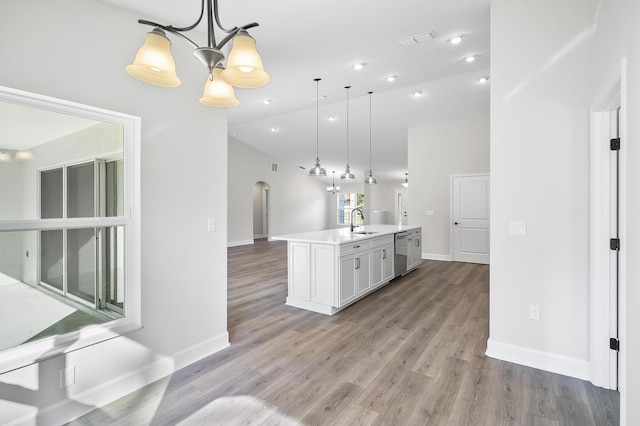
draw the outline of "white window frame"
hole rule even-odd
[[[0,374],[57,356],[137,330],[141,328],[141,273],[140,266],[141,252],[140,238],[140,157],[141,119],[137,117],[81,104],[5,87],[0,85],[0,100],[31,107],[119,125],[123,126],[124,136],[125,180],[124,215],[118,217],[55,219],[0,220],[0,232],[33,231],[62,229],[95,228],[118,226],[124,226],[126,238],[125,247],[125,301],[126,299],[124,317],[101,324],[86,327],[67,333],[42,339],[5,350],[0,352]]]

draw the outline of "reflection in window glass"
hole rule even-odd
[[[41,218],[63,218],[63,173],[61,168],[56,169],[41,171],[40,186],[41,189],[40,194]]]
[[[40,274],[42,282],[61,291],[63,290],[63,230],[49,230],[40,232]]]
[[[71,218],[88,217],[95,217],[95,205],[96,199],[94,177],[95,164],[93,162],[84,164],[66,167],[67,175],[67,189],[66,193],[67,203],[67,217]]]

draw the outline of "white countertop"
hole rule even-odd
[[[360,240],[388,235],[410,230],[420,229],[420,226],[386,225],[367,225],[357,227],[352,234],[349,227],[325,230],[283,235],[271,237],[274,240],[280,240],[302,242],[307,242],[331,244],[338,244],[345,243],[356,240]],[[357,234],[357,232],[372,232],[372,234]]]

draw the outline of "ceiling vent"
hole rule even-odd
[[[435,39],[439,36],[433,31],[427,32],[411,36],[396,42],[403,47],[411,47],[430,40]]]

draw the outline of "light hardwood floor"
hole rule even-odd
[[[251,246],[229,248],[228,325],[231,343],[230,347],[73,422],[72,425],[161,425],[174,424],[197,425],[606,425],[618,425],[619,393],[595,387],[587,382],[489,358],[484,355],[488,333],[488,266],[451,262],[426,261],[416,270],[333,316],[327,316],[289,307],[284,304],[287,291],[286,243],[260,240]]]

